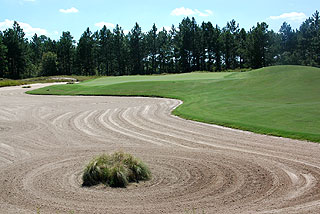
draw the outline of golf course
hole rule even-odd
[[[225,214],[308,213],[317,214],[320,209],[320,178],[319,109],[320,69],[300,66],[275,66],[244,72],[221,72],[216,73],[200,72],[181,74],[142,76],[104,77],[73,84],[57,83],[33,84],[29,86],[0,87],[0,184],[0,213],[52,214],[125,213],[169,213],[173,214],[214,213]]]
[[[287,0],[249,1],[174,1],[87,1],[1,0],[0,19],[0,214],[320,214],[320,4],[313,0],[308,2]]]
[[[31,94],[52,95],[101,95],[124,96],[144,96],[180,99],[184,103],[174,110],[173,114],[187,119],[265,134],[320,142],[320,68],[300,66],[274,66],[246,72],[197,72],[186,74],[156,75],[148,76],[137,76],[103,77],[78,84],[58,85],[42,88],[27,92]]]

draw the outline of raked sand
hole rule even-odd
[[[71,210],[74,214],[147,213],[194,213],[204,213],[208,214],[241,213],[255,214],[262,213],[320,213],[320,144],[262,135],[184,120],[171,115],[171,111],[182,103],[177,100],[153,98],[42,96],[34,96],[25,94],[26,89],[19,87],[0,88],[0,214],[34,214],[39,210],[41,214],[69,214]],[[116,151],[129,152],[142,159],[151,169],[153,176],[150,181],[132,184],[127,188],[109,188],[102,185],[91,188],[82,188],[81,175],[85,164],[95,156],[104,153],[110,153]],[[32,89],[45,86],[44,84],[32,85]]]

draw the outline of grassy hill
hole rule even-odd
[[[174,114],[187,119],[216,124],[261,133],[320,142],[320,68],[297,66],[274,66],[242,73],[197,73],[170,75],[148,76],[110,77],[101,78],[74,85],[61,85],[48,87],[28,92],[34,94],[77,95],[106,95],[149,96],[176,98],[185,102],[175,110]]]

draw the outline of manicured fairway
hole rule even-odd
[[[114,77],[105,77],[73,85],[58,85],[35,90],[28,93],[33,94],[78,95],[107,95],[152,96],[174,98],[181,99],[185,103],[175,110],[174,114],[184,118],[236,128],[261,133],[308,140],[320,142],[320,69],[316,68],[299,66],[275,66],[242,73],[197,73],[174,75],[146,76]]]

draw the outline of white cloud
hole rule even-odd
[[[22,1],[29,2],[36,2],[36,0],[24,0]]]
[[[210,10],[205,10],[206,13],[210,15],[213,15],[213,12]]]
[[[95,24],[96,27],[103,28],[101,27],[106,26],[108,28],[113,28],[116,26],[112,23],[104,22],[99,22]]]
[[[187,16],[196,15],[202,17],[207,17],[213,15],[213,12],[210,10],[204,10],[204,12],[202,12],[197,9],[194,10],[189,8],[181,7],[182,8],[177,8],[172,11],[171,14],[173,16]]]
[[[126,36],[130,31],[128,30],[123,30],[123,32]]]
[[[78,13],[79,11],[79,10],[73,7],[69,9],[60,9],[59,11],[62,13]]]
[[[204,13],[196,9],[195,12],[201,17],[207,17],[211,15],[207,13]]]
[[[269,18],[273,20],[278,20],[280,19],[294,21],[304,21],[307,17],[304,13],[300,12],[302,13],[294,12],[290,12],[292,13],[284,13],[278,16],[270,16]]]
[[[30,25],[31,24],[20,22],[18,22],[18,23],[23,30],[26,35],[26,37],[32,37],[36,32],[38,36],[39,35],[44,35],[48,36],[50,35],[47,30],[39,28],[35,28]],[[6,19],[5,20],[4,22],[0,22],[0,30],[3,31],[9,28],[13,28],[12,27],[15,21]]]
[[[182,7],[181,8],[177,8],[172,11],[171,14],[171,15],[176,16],[187,16],[194,15],[196,12],[191,9]]]

